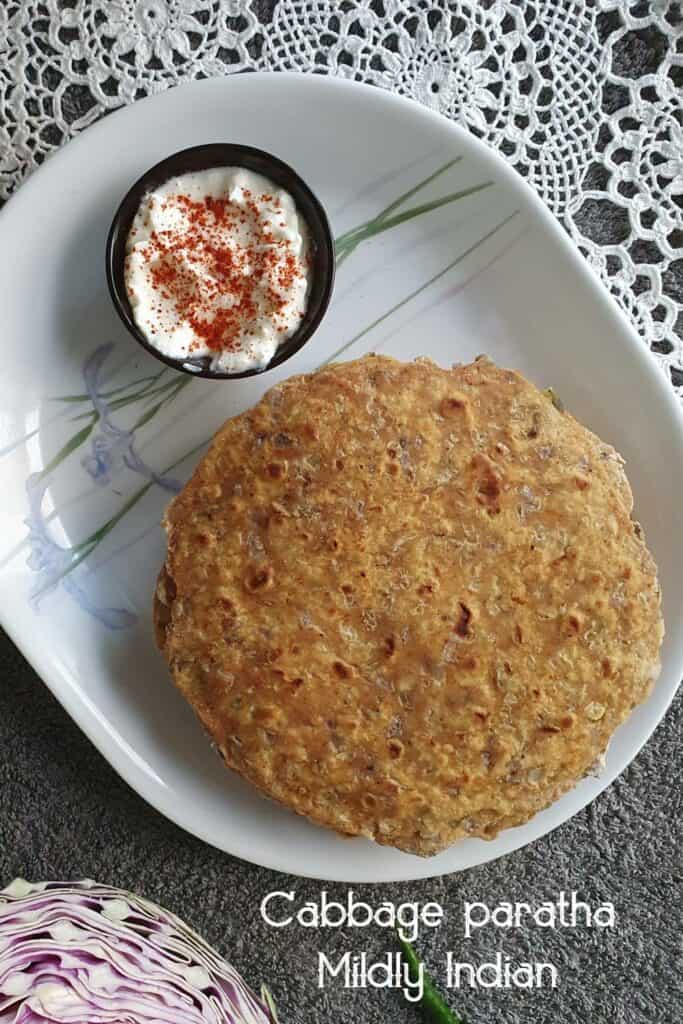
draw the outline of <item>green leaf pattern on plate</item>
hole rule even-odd
[[[84,422],[62,446],[39,473],[31,474],[26,485],[29,499],[28,540],[31,550],[28,563],[38,576],[30,598],[35,606],[45,594],[62,584],[83,607],[110,628],[123,628],[135,622],[135,616],[123,609],[101,608],[90,601],[81,588],[67,579],[71,573],[84,562],[155,484],[173,493],[182,486],[168,475],[182,463],[205,448],[208,441],[194,447],[158,474],[143,462],[137,450],[137,432],[147,426],[187,388],[200,385],[190,377],[178,377],[165,368],[107,389],[103,377],[104,365],[114,346],[109,344],[97,347],[84,364],[85,391],[51,398],[66,409],[78,409],[70,419],[73,423]],[[86,538],[72,547],[63,547],[53,540],[42,510],[42,500],[50,478],[62,463],[88,443],[88,449],[81,459],[82,467],[98,485],[107,484],[124,467],[146,478],[144,483],[123,502],[120,508]],[[361,245],[418,217],[422,217],[491,187],[492,182],[485,182],[445,194],[433,200],[406,206],[418,193],[458,164],[462,158],[458,156],[443,164],[407,191],[397,197],[370,219],[335,238],[336,267],[343,265]],[[320,365],[328,365],[462,262],[513,218],[514,212],[403,298],[370,322]],[[119,427],[111,418],[114,413],[138,405],[141,411],[128,430]]]

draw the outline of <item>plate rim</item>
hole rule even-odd
[[[190,81],[125,105],[93,123],[53,153],[19,187],[0,211],[0,231],[9,211],[15,209],[18,196],[30,197],[55,164],[59,165],[65,150],[92,145],[98,133],[104,135],[112,119],[132,118],[139,104],[173,103],[176,91],[229,89],[237,82],[287,79],[309,87],[371,94],[373,100],[390,107],[411,108],[414,116],[446,127],[494,171],[499,182],[509,188],[538,220],[555,245],[567,256],[593,301],[614,317],[629,340],[630,350],[676,424],[683,441],[683,409],[656,360],[627,315],[583,257],[559,221],[529,183],[494,148],[442,114],[412,99],[378,87],[332,75],[258,71]],[[510,855],[568,823],[616,780],[633,762],[661,722],[679,689],[675,682],[647,698],[653,715],[643,724],[627,759],[619,768],[610,768],[584,792],[579,792],[581,781],[571,789],[577,803],[569,815],[538,828],[539,818],[559,805],[556,801],[524,825],[536,833],[500,852],[491,844],[467,866],[457,866],[446,871],[429,869],[433,862],[430,858],[411,857],[415,870],[396,869],[353,872],[343,879],[325,872],[323,865],[315,871],[296,869],[274,848],[247,852],[238,841],[239,853],[210,837],[205,830],[183,821],[182,813],[175,813],[171,797],[166,801],[144,784],[144,776],[136,777],[131,758],[112,738],[97,712],[74,695],[52,667],[48,655],[38,646],[23,646],[18,623],[0,609],[0,625],[67,714],[123,781],[143,800],[178,827],[221,852],[266,869],[321,881],[343,884],[380,884],[422,880],[458,873]],[[497,838],[514,835],[516,828],[501,832]],[[650,704],[657,697],[656,708]]]

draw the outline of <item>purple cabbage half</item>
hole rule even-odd
[[[179,918],[134,894],[87,881],[72,883],[54,882],[31,884],[18,879],[0,893],[0,1024],[45,1024],[51,1022],[74,1024],[204,1024],[278,1024],[272,1001],[266,989],[258,999],[235,970]]]

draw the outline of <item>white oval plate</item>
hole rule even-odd
[[[501,159],[441,116],[379,90],[319,76],[250,74],[192,84],[125,108],[89,129],[35,173],[0,215],[0,302],[5,368],[0,381],[0,438],[2,479],[0,617],[5,628],[77,723],[130,785],[163,814],[218,848],[264,866],[323,879],[373,882],[420,878],[464,869],[521,847],[572,817],[624,769],[654,729],[674,694],[683,662],[683,575],[677,531],[683,495],[683,435],[680,411],[663,373],[540,201]],[[423,860],[360,840],[344,840],[264,801],[216,758],[189,709],[173,688],[152,640],[150,602],[165,543],[158,522],[174,482],[187,479],[198,454],[182,457],[210,436],[226,417],[248,407],[279,378],[313,368],[344,346],[344,359],[374,349],[407,359],[425,353],[445,366],[486,352],[503,365],[518,368],[541,386],[553,385],[573,414],[624,453],[636,498],[636,510],[661,569],[667,630],[662,675],[650,700],[617,732],[601,779],[588,779],[524,827],[507,831],[491,842],[464,840],[434,859]],[[337,237],[371,220],[377,230],[348,254],[339,268],[333,305],[315,339],[284,366],[253,380],[216,383],[174,375],[139,349],[118,322],[104,285],[104,242],[114,209],[134,178],[173,150],[211,141],[235,141],[267,149],[293,165],[326,204]],[[431,204],[488,182],[493,184],[465,197]]]

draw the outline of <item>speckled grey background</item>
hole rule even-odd
[[[680,966],[681,938],[681,707],[680,697],[648,744],[624,775],[589,807],[551,835],[502,860],[465,873],[423,882],[359,887],[367,901],[439,900],[448,916],[440,930],[424,932],[419,947],[436,976],[442,975],[446,949],[475,964],[502,950],[514,960],[551,960],[560,970],[560,987],[554,992],[487,991],[451,993],[452,1004],[473,1024],[679,1024],[683,1016]],[[259,901],[274,888],[295,889],[300,901],[317,898],[323,885],[259,869],[211,849],[163,819],[126,786],[84,738],[9,641],[0,637],[0,879],[7,881],[18,874],[33,879],[91,877],[140,892],[179,913],[223,951],[254,985],[267,980],[279,1005],[282,1024],[409,1022],[419,1017],[394,991],[343,991],[337,981],[322,993],[316,987],[317,950],[333,955],[364,950],[378,956],[393,947],[390,935],[370,929],[318,932],[293,927],[275,931],[259,919]],[[463,938],[462,901],[481,900],[493,905],[503,900],[554,900],[560,890],[575,890],[588,902],[614,901],[618,916],[617,930],[480,930],[470,941]],[[597,206],[584,212],[592,220],[593,236],[618,242],[619,225],[611,224],[609,208]],[[648,58],[647,38],[622,57],[637,66]],[[346,886],[326,885],[331,896],[344,897]]]

